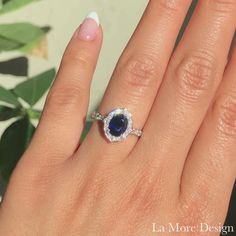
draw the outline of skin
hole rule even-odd
[[[152,222],[165,225],[178,223],[187,226],[198,226],[201,222],[215,227],[224,222],[232,189],[236,176],[236,48],[228,58],[229,50],[236,27],[236,0],[200,0],[183,37],[177,48],[173,51],[177,35],[191,2],[187,0],[150,0],[141,21],[118,62],[99,109],[101,113],[105,114],[116,107],[125,107],[132,113],[135,127],[143,127],[143,134],[141,138],[131,136],[122,143],[109,144],[100,131],[98,122],[95,122],[82,145],[78,146],[88,108],[90,85],[102,42],[102,28],[98,29],[95,40],[85,42],[79,38],[76,30],[66,50],[55,82],[48,96],[41,121],[30,145],[15,169],[0,209],[0,235],[8,236],[49,235],[126,235],[153,235]],[[207,233],[203,235],[219,235],[219,232]],[[200,232],[192,232],[188,235],[200,235]]]

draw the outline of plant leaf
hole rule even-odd
[[[47,71],[32,78],[17,85],[13,90],[15,94],[21,98],[31,106],[35,105],[38,101],[44,94],[47,91],[55,77],[55,69],[51,69]]]
[[[1,9],[0,7],[1,11],[0,9],[0,14],[3,14],[7,12],[15,10],[24,6],[33,2],[38,1],[36,0],[11,0],[9,1],[8,1],[4,4],[3,4]],[[0,4],[1,6],[1,2]]]
[[[6,51],[15,50],[24,46],[23,44],[10,40],[7,39],[0,36],[0,52],[2,51]]]
[[[28,74],[28,59],[25,57],[19,57],[17,58],[11,59],[7,61],[4,61],[0,62],[0,73],[3,74],[9,74],[17,76],[27,76]]]
[[[43,38],[46,34],[44,30],[39,27],[29,23],[14,23],[12,24],[1,24],[0,27],[0,51],[5,51],[19,49],[37,40],[39,40]]]
[[[13,1],[11,0],[2,0],[3,4],[3,5],[10,1]]]
[[[22,113],[21,109],[17,108],[12,108],[0,105],[0,121],[5,121],[12,118],[16,117],[22,114]]]
[[[27,54],[38,57],[45,59],[49,58],[48,57],[48,51],[47,38],[45,37],[38,39],[30,43],[19,49],[22,53]]]
[[[47,59],[48,48],[47,45],[47,39],[45,35],[44,37],[40,38],[38,38],[30,43],[25,45],[19,49],[22,53],[29,53],[31,55]],[[45,27],[41,27],[41,29],[45,34],[46,35],[51,29],[51,27],[49,26],[43,26]]]
[[[9,178],[15,166],[22,155],[26,149],[32,137],[35,130],[35,128],[30,122],[27,116],[22,119],[18,120],[8,127],[3,134],[0,141],[0,172],[3,179],[7,181]]]
[[[20,105],[19,101],[18,101],[16,96],[10,91],[0,86],[0,101],[2,101],[15,106],[20,106]]]
[[[4,180],[2,178],[0,174],[0,198],[4,195],[4,194],[6,190],[6,184]],[[1,203],[1,199],[0,199],[0,203]]]
[[[84,129],[81,136],[80,142],[81,144],[87,135],[91,127],[93,122],[91,121],[86,121]]]
[[[14,23],[12,24],[1,24],[0,27],[0,35],[4,38],[20,43],[25,44],[32,42],[34,39],[39,37],[40,36],[44,36],[44,32],[41,28],[30,23]]]

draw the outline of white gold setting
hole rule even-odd
[[[117,108],[112,111],[105,116],[103,116],[98,112],[95,111],[92,115],[92,119],[97,120],[103,121],[104,125],[103,129],[106,137],[110,142],[119,142],[125,140],[129,134],[138,136],[139,138],[142,134],[142,131],[137,129],[133,129],[133,125],[132,116],[130,112],[125,108]],[[117,116],[118,115],[124,115],[128,122],[127,127],[124,133],[123,133],[119,136],[118,137],[111,134],[110,130],[109,125],[113,117]]]

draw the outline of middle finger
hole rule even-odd
[[[146,156],[139,158],[141,164],[149,159],[153,165],[163,170],[174,170],[165,172],[168,174],[168,180],[172,179],[169,184],[175,183],[180,180],[184,163],[190,147],[201,124],[217,88],[222,78],[227,60],[228,53],[235,29],[236,19],[236,0],[199,0],[195,11],[184,35],[169,64],[163,83],[155,102],[144,130],[143,138],[135,150],[135,154],[142,150],[146,150]]]

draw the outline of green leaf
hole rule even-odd
[[[19,116],[22,114],[22,110],[19,108],[12,108],[0,105],[0,121],[5,121],[12,118]]]
[[[46,35],[45,31],[39,27],[29,23],[15,23],[11,24],[1,24],[0,27],[0,51],[5,51],[19,49],[31,43],[41,39]]]
[[[28,53],[32,51],[33,49],[38,47],[43,40],[47,41],[46,40],[46,36],[40,38],[38,38],[31,42],[25,45],[19,49],[22,53]],[[46,27],[41,27],[41,29],[45,34],[45,35],[52,29],[48,26],[44,26]],[[45,50],[47,50],[46,48]]]
[[[6,183],[2,178],[0,174],[0,196],[3,196],[6,190]]]
[[[3,74],[10,74],[16,76],[27,76],[28,74],[28,58],[24,57],[17,57],[19,58],[15,58],[5,61],[1,61],[0,64],[0,73]]]
[[[7,12],[15,10],[24,6],[33,2],[38,1],[36,0],[10,0],[8,1],[4,4],[2,5],[0,12],[0,14],[3,14]],[[0,5],[1,7],[1,3],[0,1]]]
[[[28,53],[38,46],[41,41],[43,38],[38,38],[33,41],[27,44],[20,48],[19,47],[20,52],[24,53]]]
[[[80,142],[81,144],[87,135],[91,127],[93,122],[91,121],[86,121],[84,129],[81,136]]]
[[[0,172],[3,179],[7,181],[11,174],[18,161],[26,149],[32,137],[35,130],[35,127],[32,125],[27,117],[24,118],[19,120],[18,120],[8,127],[3,134],[0,141]]]
[[[25,44],[29,43],[34,40],[34,39],[44,35],[44,31],[41,28],[30,23],[15,23],[11,24],[1,24],[0,27],[0,33],[1,37],[20,43]]]
[[[25,45],[11,40],[5,39],[7,38],[2,38],[0,35],[0,52],[2,51],[6,51],[15,50],[24,46]]]
[[[20,106],[20,105],[19,101],[18,101],[16,96],[10,91],[0,86],[0,101],[2,101],[15,106]]]
[[[35,105],[42,96],[43,96],[50,86],[55,77],[55,69],[51,69],[47,71],[32,78],[17,85],[13,90],[15,94],[21,98],[31,106]]]

